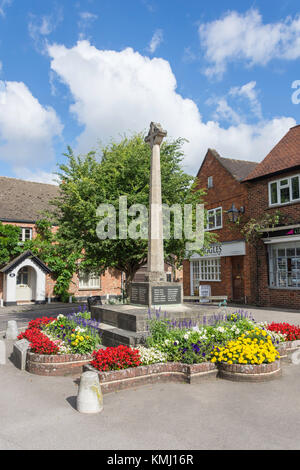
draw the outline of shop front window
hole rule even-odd
[[[193,287],[193,291],[198,293],[199,282],[204,281],[221,281],[221,262],[220,258],[209,258],[205,259],[202,259],[198,261],[192,261]]]
[[[292,244],[286,244],[284,247],[282,244],[274,245],[269,247],[269,269],[270,287],[287,288],[291,288],[300,289],[300,243],[294,243]]]

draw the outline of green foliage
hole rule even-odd
[[[286,225],[294,222],[290,217],[283,214],[278,210],[276,212],[271,214],[265,213],[261,218],[257,219],[252,218],[245,223],[241,229],[242,234],[245,238],[247,242],[256,245],[257,241],[263,236],[263,230],[266,229],[273,228],[280,225]]]
[[[200,363],[209,360],[213,345],[212,338],[206,338],[205,329],[199,330],[195,330],[184,328],[173,327],[171,321],[164,319],[155,319],[149,321],[149,329],[150,335],[146,341],[148,347],[155,348],[167,355],[167,360],[171,362],[196,363]]]
[[[252,321],[237,314],[233,314],[224,321],[220,321],[213,326],[198,326],[191,328],[182,328],[173,326],[172,322],[166,319],[155,319],[149,320],[149,328],[150,336],[146,339],[147,346],[157,349],[167,355],[168,361],[177,361],[190,364],[203,362],[211,359],[214,348],[224,346],[228,341],[237,339],[243,334],[251,334],[255,329],[256,324]]]
[[[70,349],[70,353],[81,354],[91,354],[101,343],[101,338],[93,329],[89,327],[89,322],[84,322],[84,320],[89,320],[91,315],[80,313],[80,315],[74,315],[73,319],[60,314],[56,319],[43,327],[43,331],[51,335],[51,337],[59,339],[63,341],[66,348]],[[81,326],[83,322],[85,326]],[[78,324],[81,320],[80,326]]]
[[[126,273],[127,284],[132,280],[137,270],[146,263],[148,246],[147,240],[140,239],[134,240],[129,238],[124,240],[118,238],[101,240],[97,237],[96,228],[100,218],[96,213],[98,206],[103,203],[111,204],[115,207],[117,218],[117,233],[118,235],[119,205],[119,196],[127,196],[128,208],[133,204],[139,203],[149,207],[150,153],[150,147],[145,143],[143,134],[135,134],[130,138],[124,137],[119,143],[113,142],[101,149],[102,159],[98,158],[95,152],[91,152],[84,156],[75,156],[70,147],[66,155],[68,163],[60,166],[59,176],[60,180],[61,198],[57,199],[54,205],[54,212],[59,228],[59,237],[72,246],[75,252],[82,253],[82,262],[81,267],[88,272],[94,272],[111,267],[115,268]],[[170,206],[176,204],[200,203],[204,192],[195,188],[194,179],[183,171],[182,166],[183,153],[182,149],[183,139],[178,139],[171,142],[164,142],[161,147],[162,201]],[[180,265],[185,255],[185,239],[179,240],[172,238],[164,241],[164,246],[166,259],[175,258],[170,255],[175,255],[176,263]],[[213,238],[212,234],[206,232],[205,238],[207,246]],[[128,216],[128,225],[133,219]]]
[[[59,232],[53,233],[52,228],[52,224],[49,220],[43,219],[36,222],[37,232],[37,236],[26,245],[31,249],[31,251],[38,256],[49,266],[56,281],[54,288],[54,293],[64,302],[68,302],[69,298],[69,289],[72,278],[77,269],[77,263],[80,256],[80,252],[76,251],[69,242],[60,236]]]
[[[20,242],[19,238],[21,231],[19,227],[7,224],[0,223],[0,266],[7,264],[12,258],[18,256],[24,249]]]

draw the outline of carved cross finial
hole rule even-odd
[[[150,128],[148,134],[145,138],[145,142],[149,143],[149,144],[151,148],[156,144],[161,145],[163,138],[167,136],[167,131],[163,130],[161,124],[153,122],[150,123]]]

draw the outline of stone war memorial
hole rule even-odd
[[[181,283],[175,282],[167,282],[164,267],[163,229],[162,196],[160,160],[160,146],[167,133],[160,124],[151,122],[149,132],[145,140],[151,148],[151,159],[149,207],[148,253],[146,277],[145,282],[132,282],[130,290],[130,303],[125,305],[100,305],[91,307],[92,319],[98,321],[102,334],[103,344],[107,346],[116,346],[120,344],[135,345],[141,342],[147,333],[147,324],[151,313],[160,315],[173,321],[201,321],[201,315],[199,310],[196,306],[183,305],[183,288]]]
[[[150,184],[149,206],[150,214],[149,219],[148,242],[148,259],[146,277],[146,282],[132,283],[131,288],[131,303],[146,305],[149,307],[154,306],[173,305],[182,303],[182,285],[177,283],[167,282],[164,267],[163,228],[161,185],[160,156],[160,146],[167,133],[160,125],[152,122],[150,128],[148,135],[145,140],[150,146],[152,152],[151,159]]]

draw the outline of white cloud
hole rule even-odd
[[[221,119],[230,122],[234,124],[239,124],[242,122],[242,118],[240,114],[235,111],[228,103],[226,97],[214,97],[216,98],[211,98],[206,101],[206,104],[210,105],[214,105],[216,107],[213,115],[214,119],[219,120]]]
[[[234,124],[246,123],[250,116],[263,121],[263,118],[261,104],[258,98],[258,92],[256,89],[256,81],[252,81],[244,85],[232,87],[225,96],[215,96],[208,99],[205,103],[211,106],[216,106],[212,117],[216,120],[222,120]],[[228,102],[229,98],[231,101],[235,99],[235,110]],[[241,102],[243,103],[243,107],[237,106]],[[246,100],[246,108],[244,102]],[[247,105],[249,102],[249,108]]]
[[[108,142],[111,137],[115,138],[126,132],[147,130],[151,121],[158,121],[167,129],[169,138],[184,137],[189,140],[185,147],[186,156],[185,161],[188,170],[195,173],[199,167],[208,147],[216,148],[223,156],[258,161],[262,159],[276,142],[295,124],[294,118],[278,117],[268,121],[260,121],[255,125],[237,123],[226,129],[221,127],[217,121],[204,122],[195,102],[190,99],[186,99],[176,92],[176,79],[168,62],[162,59],[145,57],[129,48],[119,52],[111,50],[99,50],[87,41],[81,41],[75,46],[69,49],[62,45],[53,45],[48,48],[51,59],[51,68],[69,88],[74,100],[70,110],[84,130],[78,138],[77,152],[85,152],[95,148],[98,141]]]
[[[261,105],[258,99],[258,94],[256,88],[255,90],[256,84],[255,80],[250,82],[240,87],[232,87],[229,92],[230,96],[245,98],[249,100],[251,109],[254,115],[260,119],[262,119],[262,112]]]
[[[49,184],[53,184],[57,185],[57,175],[51,172],[47,172],[42,170],[31,171],[30,169],[22,167],[13,168],[16,177],[24,180],[43,183]]]
[[[85,11],[87,12],[80,12],[79,14],[79,18],[80,18],[78,23],[79,31],[80,29],[79,37],[81,40],[85,38],[86,34],[88,28],[90,28],[93,22],[98,19],[98,15]]]
[[[5,17],[5,8],[11,5],[12,4],[12,0],[0,0],[0,15],[3,17]]]
[[[255,9],[252,9],[243,14],[233,11],[226,13],[222,18],[209,23],[201,24],[199,28],[199,34],[202,46],[205,50],[205,54],[207,61],[211,64],[206,70],[207,75],[216,75],[221,77],[226,70],[228,63],[238,60],[244,60],[247,65],[251,66],[255,64],[265,65],[274,58],[278,59],[293,60],[300,57],[300,17],[299,15],[294,18],[289,17],[280,22],[264,24],[259,11]]]
[[[63,10],[60,6],[52,14],[40,16],[32,14],[29,14],[30,20],[28,24],[28,31],[30,36],[33,40],[36,48],[43,53],[47,45],[47,38],[57,27],[64,19],[63,14]]]
[[[153,35],[151,41],[150,41],[148,49],[151,54],[153,54],[159,46],[163,41],[163,32],[161,29],[157,29]]]
[[[53,139],[61,134],[63,128],[53,108],[49,107],[43,107],[35,97],[31,93],[24,83],[20,82],[0,82],[0,160],[9,161],[14,167],[39,166],[52,160],[54,156],[53,145]]]

